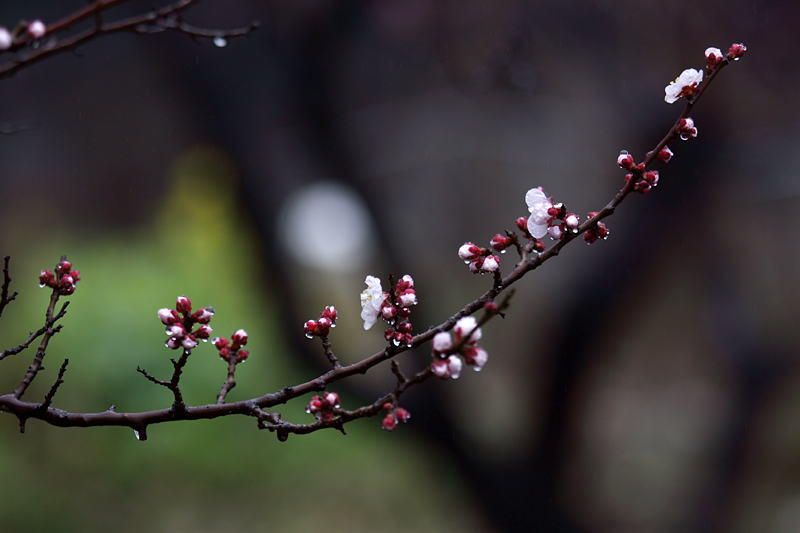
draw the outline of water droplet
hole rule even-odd
[[[227,44],[227,40],[220,36],[216,36],[213,40],[214,45],[221,48],[226,46]]]
[[[46,286],[45,283],[40,283],[39,286],[41,288],[45,287]]]
[[[312,339],[314,335],[310,333],[307,333],[305,334],[306,338],[311,339]]]
[[[412,347],[412,343],[408,343],[405,345],[409,348],[411,348]]]
[[[464,260],[465,265],[466,264],[470,264],[471,261],[469,260]]]
[[[336,326],[335,322],[334,324],[333,322],[330,326],[331,328],[335,328]]]
[[[202,339],[202,342],[208,342],[208,339]]]
[[[134,429],[134,433],[137,440],[141,440],[141,436],[138,430]]]
[[[482,367],[476,366],[473,367],[475,372],[480,372],[482,369]]]
[[[309,414],[311,413],[311,412],[310,408],[306,408],[305,412]]]
[[[395,345],[393,346],[398,346],[400,345],[400,341],[396,339],[393,339],[392,342]]]
[[[505,254],[506,252],[505,248],[504,250],[501,250],[500,252],[501,254]]]

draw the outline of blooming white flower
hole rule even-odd
[[[365,280],[368,288],[361,293],[361,304],[362,308],[361,317],[364,322],[364,329],[368,331],[376,322],[385,298],[380,279],[372,276],[367,276]]]
[[[675,81],[670,83],[665,89],[665,101],[670,104],[675,102],[681,97],[694,91],[702,81],[703,77],[703,72],[695,69],[685,69]]]
[[[542,238],[547,232],[548,223],[552,217],[548,212],[553,206],[552,202],[548,199],[543,191],[539,188],[535,188],[528,191],[525,199],[531,214],[527,222],[528,231],[534,238]]]

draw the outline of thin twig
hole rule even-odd
[[[45,401],[40,405],[39,410],[45,410],[49,408],[56,393],[61,384],[64,382],[63,377],[66,371],[69,359],[65,359],[60,368],[57,379],[52,386],[50,390],[45,397]]]
[[[8,267],[10,259],[10,256],[5,256],[4,261],[4,266],[3,270],[4,280],[0,294],[0,316],[2,316],[2,312],[6,305],[15,299],[18,294],[15,290],[9,297],[9,288],[11,280]]]
[[[45,325],[35,332],[30,332],[28,339],[19,346],[0,352],[0,360],[4,359],[5,357],[19,353],[25,349],[37,338],[46,332],[61,318],[66,314],[66,309],[70,302],[66,300],[63,304],[58,314],[47,320],[46,319]],[[60,331],[60,328],[53,329],[53,333]]]

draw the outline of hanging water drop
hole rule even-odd
[[[504,250],[501,250],[500,252],[501,254],[505,254],[506,252],[505,248]]]
[[[393,346],[398,346],[400,345],[400,341],[396,339],[393,339],[392,342],[395,345]]]
[[[141,438],[140,434],[138,430],[134,429],[134,433],[137,440],[141,440]]]
[[[480,372],[482,369],[483,368],[479,366],[475,366],[473,367],[475,372]]]
[[[224,37],[218,36],[213,39],[214,46],[215,45],[221,48],[226,46],[227,45],[227,41]]]
[[[312,339],[314,335],[311,333],[306,333],[305,336],[306,338],[311,339]]]
[[[331,323],[330,327],[333,328],[337,327],[336,326],[336,324],[335,323]]]
[[[47,285],[44,283],[40,283],[39,286],[41,288],[45,287]]]

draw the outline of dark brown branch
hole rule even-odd
[[[30,384],[31,384],[42,367],[42,363],[50,338],[61,329],[60,325],[55,328],[52,327],[53,313],[56,304],[59,298],[59,293],[58,289],[53,289],[49,305],[46,314],[46,319],[45,324],[51,323],[46,329],[42,336],[42,340],[32,363],[23,380],[13,394],[16,399],[20,399]],[[62,261],[66,260],[66,256],[62,256]]]
[[[322,336],[321,338],[322,344],[325,354],[329,361],[332,365],[334,369],[342,367],[337,358],[332,351],[332,346],[327,336]]]
[[[150,381],[158,385],[164,386],[172,392],[174,396],[174,402],[170,410],[181,412],[185,410],[186,406],[183,400],[181,391],[179,387],[179,382],[183,367],[184,367],[192,351],[184,349],[182,355],[178,360],[170,359],[174,367],[174,371],[170,381],[166,381],[156,378],[145,370],[137,366],[137,370]]]
[[[235,375],[235,370],[238,359],[237,354],[232,354],[228,367],[227,378],[222,387],[217,397],[217,404],[223,404],[228,393],[236,386]]]
[[[279,440],[287,440],[289,433],[304,434],[330,427],[344,432],[344,424],[352,420],[377,414],[385,403],[390,401],[394,405],[402,394],[411,387],[423,382],[433,374],[429,366],[407,380],[396,372],[398,382],[393,391],[373,403],[352,411],[335,409],[333,419],[298,425],[283,421],[278,413],[270,413],[265,410],[303,395],[323,390],[332,383],[357,374],[363,374],[373,367],[406,351],[426,343],[438,333],[451,330],[460,318],[474,314],[524,276],[558,254],[568,243],[597,224],[600,220],[613,214],[616,208],[634,188],[635,182],[642,177],[644,170],[635,170],[634,175],[602,211],[579,226],[574,233],[567,232],[564,237],[542,253],[534,253],[533,240],[522,247],[522,259],[507,276],[495,281],[490,289],[442,323],[414,337],[409,345],[389,346],[357,363],[345,366],[337,366],[312,380],[252,399],[230,403],[219,403],[193,407],[185,406],[177,386],[181,371],[190,352],[185,351],[180,361],[173,361],[175,372],[168,385],[140,370],[148,379],[168,387],[175,392],[175,402],[172,408],[140,413],[120,413],[110,410],[100,413],[69,413],[49,407],[42,411],[37,404],[21,401],[21,394],[27,386],[24,381],[15,393],[0,396],[0,410],[13,413],[20,419],[22,428],[27,418],[36,418],[58,427],[125,426],[133,428],[141,440],[147,439],[145,431],[148,425],[170,421],[208,419],[233,415],[256,416],[260,427],[277,433]],[[669,132],[646,157],[643,164],[645,170],[652,163],[660,150],[678,136],[678,123],[685,118],[719,72],[730,60],[723,60],[701,85],[697,94],[690,100]],[[496,311],[488,310],[478,321],[478,327],[502,312],[508,303],[509,292],[505,300],[497,304]],[[57,297],[55,293],[47,313],[50,319]],[[48,330],[43,341],[44,346],[51,335]],[[41,346],[37,358],[44,352]],[[33,371],[36,361],[29,372]]]
[[[10,256],[5,256],[3,272],[4,280],[0,294],[0,316],[2,316],[2,312],[7,304],[14,300],[18,294],[15,290],[9,297],[9,288],[11,280],[8,267],[10,259]]]
[[[61,384],[64,382],[63,377],[66,371],[70,359],[65,359],[59,371],[57,379],[54,383],[49,392],[45,395],[45,400],[39,407],[40,410],[45,410],[49,408],[56,393]]]
[[[172,18],[200,0],[180,0],[156,10],[112,22],[103,22],[102,13],[111,7],[123,3],[129,0],[98,0],[54,23],[47,26],[47,33],[38,48],[26,48],[32,42],[32,38],[23,32],[16,38],[10,50],[16,53],[16,57],[0,65],[0,78],[57,53],[73,49],[82,44],[103,35],[107,35],[123,31],[132,31],[138,33],[153,33],[146,30],[150,27],[161,27],[161,31],[169,29],[197,37],[210,38],[233,38],[247,35],[258,27],[258,22],[253,22],[249,26],[227,30],[209,30],[187,25]],[[95,24],[88,28],[69,36],[58,38],[56,34],[68,29],[78,23],[94,16]]]
[[[0,353],[0,360],[4,359],[5,357],[19,353],[25,349],[37,338],[45,333],[61,318],[66,314],[66,309],[69,304],[69,300],[63,304],[59,313],[49,319],[47,319],[44,326],[35,332],[31,332],[27,340],[20,345],[14,348],[8,349]],[[53,333],[60,331],[60,328],[53,329]]]

